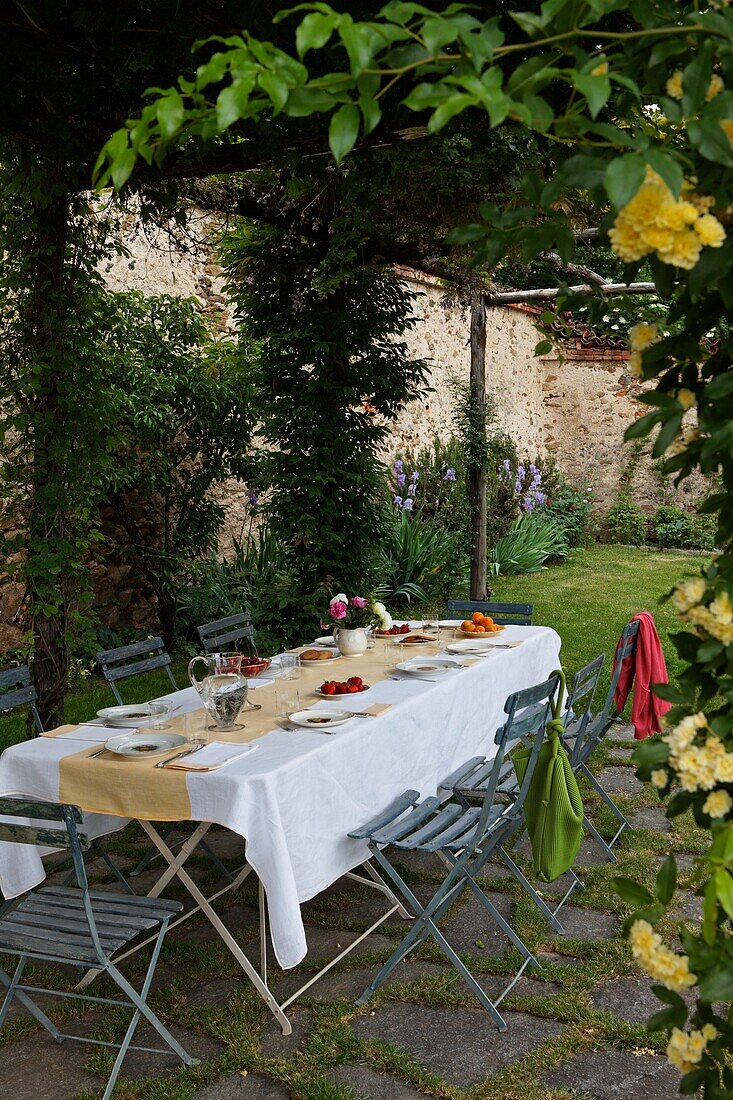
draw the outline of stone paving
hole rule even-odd
[[[289,1011],[294,1035],[284,1038],[229,956],[198,917],[168,936],[151,1001],[187,1048],[202,1065],[186,1071],[171,1057],[136,1052],[127,1058],[116,1097],[127,1100],[414,1100],[422,1096],[508,1100],[607,1100],[644,1094],[644,1100],[667,1100],[677,1094],[678,1075],[664,1057],[662,1037],[645,1032],[645,1019],[659,1007],[648,980],[635,969],[621,937],[622,909],[606,881],[614,873],[590,839],[584,839],[577,865],[586,885],[561,912],[566,938],[553,932],[497,864],[486,869],[487,889],[496,908],[531,942],[544,970],[528,970],[501,1007],[509,1028],[501,1035],[437,949],[427,946],[399,966],[383,990],[359,1009],[354,1004],[407,926],[396,916],[367,938],[354,955],[315,984]],[[102,1094],[110,1055],[74,1042],[58,1046],[14,1009],[0,1047],[0,1097],[15,1100],[89,1100]],[[270,976],[277,995],[285,1000],[305,981],[315,961],[336,954],[384,910],[373,894],[345,880],[304,907],[310,953],[304,967]],[[497,993],[516,956],[508,941],[470,895],[447,914],[441,927],[491,996]],[[618,730],[600,775],[618,796],[647,847],[644,858],[653,869],[670,849],[670,824],[633,774],[622,751],[629,741],[628,730]],[[224,911],[226,922],[254,962],[258,958],[256,896],[248,883]],[[108,1038],[109,1011],[96,1005],[85,1015],[67,1017],[69,1030]],[[421,899],[428,898],[436,865],[402,861]],[[699,920],[699,898],[684,893],[672,919]],[[231,838],[222,832],[212,842],[226,859],[238,856]],[[150,1028],[140,1027],[136,1042],[157,1046]],[[619,851],[621,861],[636,857],[625,839]],[[681,874],[691,872],[692,855],[680,857]],[[549,899],[561,883],[542,888]],[[120,861],[132,867],[134,850]]]

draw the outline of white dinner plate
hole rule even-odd
[[[348,711],[332,709],[326,710],[320,710],[315,708],[292,713],[288,717],[290,722],[300,727],[320,731],[340,726],[353,719],[354,715]]]
[[[497,642],[492,640],[475,638],[477,639],[467,639],[449,643],[445,648],[451,653],[459,654],[482,653],[487,653],[501,645],[505,645],[507,643]]]
[[[149,702],[144,704],[106,707],[97,711],[96,716],[111,728],[132,729],[153,725],[161,720],[167,712],[168,704],[161,702]]]
[[[129,732],[117,735],[107,740],[105,746],[107,750],[117,755],[130,758],[153,757],[187,744],[186,738],[181,735],[172,733],[140,733],[134,734]]]
[[[338,700],[352,697],[356,695],[360,695],[369,690],[370,686],[365,684],[360,692],[351,692],[347,694],[332,694],[328,695],[322,692],[321,687],[315,689],[315,693],[323,698],[325,698],[338,701]]]
[[[451,658],[428,657],[424,658],[414,658],[409,661],[398,663],[395,668],[406,674],[417,676],[430,676],[445,673],[461,667],[459,662]]]

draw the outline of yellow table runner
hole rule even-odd
[[[88,759],[100,746],[89,743],[82,751],[68,755],[59,761],[59,798],[62,803],[76,805],[87,811],[150,820],[168,821],[189,820],[191,814],[185,771],[154,767],[162,758],[129,760],[106,753],[92,760]],[[326,680],[344,681],[358,675],[371,686],[386,678],[388,671],[382,650],[379,646],[358,658],[341,658],[332,663],[316,662],[301,665],[301,678],[288,682],[299,691],[299,707],[304,709],[321,700],[314,690]],[[244,728],[229,733],[210,731],[211,740],[242,744],[250,742],[276,729],[279,725],[275,702],[275,684],[285,682],[276,680],[251,693],[251,700],[262,704],[260,711],[244,710],[239,720]],[[405,651],[404,660],[419,653],[435,653],[435,645],[409,647]],[[184,718],[174,717],[166,731],[183,733],[185,727]],[[52,731],[51,737],[77,727],[64,726]],[[388,705],[367,707],[376,714],[388,709]],[[328,701],[337,704],[340,696],[331,696]]]

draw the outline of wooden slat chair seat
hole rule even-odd
[[[511,695],[505,705],[508,720],[494,736],[498,751],[489,765],[489,778],[480,805],[472,806],[460,800],[444,802],[433,796],[420,801],[418,791],[407,790],[373,819],[349,833],[350,838],[368,840],[371,857],[379,863],[417,916],[414,923],[356,1004],[362,1004],[383,984],[400,961],[430,937],[443,952],[490,1015],[500,1032],[508,1026],[497,1007],[530,964],[538,966],[539,962],[475,880],[492,855],[505,845],[521,825],[524,801],[531,782],[550,712],[550,701],[559,681],[556,673],[547,682]],[[523,957],[522,963],[501,994],[492,1001],[438,927],[440,920],[465,889],[470,889],[481,905]],[[448,872],[428,903],[424,906],[387,857],[388,850],[437,853]],[[516,743],[514,724],[528,708],[533,708],[536,724],[526,773],[515,797],[509,803],[496,801],[497,788],[504,764],[507,745]]]
[[[529,707],[515,718],[512,727],[512,738],[506,745],[504,761],[498,772],[495,797],[506,804],[513,804],[520,790],[511,757],[514,750],[522,747],[531,747],[539,724],[546,721],[546,709],[541,703]],[[509,853],[509,845],[514,843],[514,836],[496,848],[498,856],[558,934],[565,935],[565,928],[557,915],[575,891],[583,888],[583,883],[571,868],[568,872],[569,883],[565,893],[557,900],[553,909],[524,873]],[[494,761],[476,756],[457,769],[440,784],[442,789],[450,790],[459,801],[468,806],[485,797],[489,784],[494,781]],[[523,819],[518,825],[514,835],[521,840],[526,831]]]
[[[14,998],[60,1043],[67,1039],[96,1042],[85,1037],[60,1031],[31,996],[39,992],[53,996],[66,996],[65,992],[22,983],[23,973],[28,960],[98,969],[106,974],[122,992],[123,1000],[112,1000],[83,993],[73,994],[78,999],[132,1009],[132,1018],[121,1043],[104,1042],[96,1044],[115,1048],[118,1052],[102,1100],[110,1100],[125,1055],[129,1049],[168,1053],[172,1051],[187,1065],[197,1065],[146,1003],[169,921],[184,908],[180,902],[127,896],[89,889],[82,852],[90,847],[87,836],[78,828],[83,820],[79,808],[0,796],[0,840],[70,849],[78,887],[47,887],[29,893],[19,904],[0,915],[0,953],[19,957],[12,977],[0,968],[0,988],[7,990],[0,1006],[0,1030]],[[111,957],[141,934],[158,928],[149,965],[140,992],[136,991],[116,967]],[[166,1044],[167,1049],[132,1046],[132,1040],[141,1017],[151,1024]]]
[[[119,705],[123,705],[123,700],[117,685],[121,681],[159,670],[164,669],[174,689],[178,690],[178,686],[172,672],[170,655],[166,652],[163,641],[159,636],[136,643],[97,653],[96,660]]]
[[[256,654],[255,633],[250,614],[240,613],[201,625],[197,629],[205,653],[223,652],[229,649],[237,650],[238,644],[244,641],[251,644],[254,654]]]
[[[28,667],[24,665],[0,671],[0,713],[6,713],[20,707],[28,706],[37,735],[43,733],[43,725],[37,707],[37,694],[35,688],[30,680],[30,673]]]
[[[532,625],[534,606],[528,603],[506,603],[490,601],[458,600],[449,600],[447,604],[448,617],[455,618],[460,616],[465,617],[477,611],[491,617],[498,625]]]

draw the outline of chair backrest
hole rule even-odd
[[[575,764],[587,758],[592,750],[589,742],[596,739],[590,737],[591,723],[593,716],[593,702],[597,686],[605,659],[605,654],[601,654],[576,673],[570,685],[567,700],[566,720],[572,718],[573,724],[571,734],[574,740],[570,755],[571,763]]]
[[[161,669],[165,669],[174,689],[178,689],[171,667],[171,658],[165,650],[163,641],[159,636],[126,646],[97,653],[96,659],[118,703],[122,705],[123,701],[116,682]]]
[[[3,795],[0,799],[0,841],[56,848],[69,849],[72,856],[77,883],[81,891],[84,914],[95,951],[100,962],[106,959],[97,928],[92,908],[83,854],[91,846],[87,834],[76,827],[83,821],[81,810],[75,806],[35,801],[22,797]],[[34,938],[39,934],[31,920],[21,912],[3,918],[12,923],[21,948],[23,938]],[[50,939],[47,955],[55,957],[54,941]],[[74,913],[74,919],[80,920],[82,915]]]
[[[22,665],[0,672],[0,713],[12,710],[22,706],[28,706],[38,735],[43,732],[43,725],[37,709],[37,693],[30,680],[29,667]]]
[[[474,837],[474,845],[478,846],[487,829],[498,786],[505,777],[504,761],[507,756],[519,743],[530,747],[530,756],[522,781],[513,797],[509,819],[515,820],[521,812],[537,761],[546,726],[551,716],[551,703],[560,681],[559,673],[554,672],[546,681],[510,695],[504,704],[508,720],[497,731],[494,738],[497,749],[491,768]]]
[[[236,643],[245,640],[251,643],[256,656],[255,633],[250,614],[241,613],[204,624],[198,627],[198,633],[203,646],[205,653],[220,652],[227,648],[236,648]]]
[[[604,734],[612,723],[618,718],[620,713],[615,703],[615,693],[620,677],[624,660],[628,657],[634,658],[636,649],[640,624],[638,620],[632,620],[624,626],[614,657],[615,664],[612,673],[609,689],[601,712],[596,721],[600,724],[605,723]]]
[[[454,618],[458,614],[462,615],[479,611],[493,618],[496,623],[502,625],[532,625],[533,614],[534,608],[532,604],[492,602],[494,601],[449,600],[447,604],[448,616]]]

